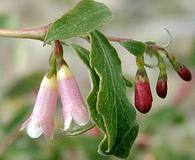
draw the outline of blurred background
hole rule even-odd
[[[113,157],[104,157],[97,154],[96,150],[102,136],[97,130],[93,130],[83,135],[75,137],[66,137],[63,132],[57,131],[52,141],[45,140],[43,137],[35,140],[28,137],[25,132],[19,132],[18,129],[23,122],[30,114],[33,108],[35,97],[41,80],[48,68],[48,60],[52,48],[48,46],[43,47],[43,43],[39,41],[31,40],[0,38],[0,144],[0,160],[32,160],[67,160],[71,159],[78,160],[113,160],[118,159]],[[132,150],[130,155],[129,160],[195,160],[195,103],[194,99],[195,95],[195,78],[189,83],[182,81],[167,61],[168,67],[169,90],[167,98],[163,100],[157,97],[155,91],[155,87],[158,76],[158,69],[147,69],[150,78],[154,99],[154,104],[152,110],[149,114],[145,115],[138,114],[138,119],[140,126],[140,133]],[[132,0],[102,0],[100,1],[106,3],[113,12],[114,16],[112,21],[100,29],[108,35],[130,38],[143,41],[154,41],[161,45],[165,45],[169,39],[168,35],[163,28],[167,28],[171,33],[174,41],[168,50],[176,55],[179,61],[187,65],[193,73],[193,78],[195,75],[195,1],[193,0]],[[19,28],[29,28],[38,27],[52,22],[73,7],[78,0],[44,0],[40,1],[28,0],[0,0],[0,28],[14,29]],[[87,69],[72,49],[65,47],[65,56],[79,83],[83,96],[86,96],[90,89],[90,84]],[[133,80],[136,72],[135,58],[117,44],[113,43],[117,50],[122,60],[123,70],[126,77]],[[130,99],[133,104],[134,92],[134,88],[127,90]],[[56,122],[62,121],[60,110],[61,104],[59,104],[57,115]],[[146,57],[149,64],[155,64],[156,60]],[[57,127],[59,131],[61,127]]]

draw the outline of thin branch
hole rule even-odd
[[[14,30],[4,29],[0,29],[0,37],[16,38],[20,38],[31,39],[43,41],[49,28],[51,25],[51,23],[42,27],[30,29],[24,29]],[[131,40],[133,39],[117,37],[111,36],[107,36],[108,40],[112,41],[113,42],[117,42],[119,43],[123,41]],[[148,45],[148,47],[152,49],[165,51],[165,49],[157,45]],[[80,37],[85,39],[87,38],[85,37]],[[169,58],[169,54],[165,54],[168,56]]]
[[[43,41],[47,31],[50,25],[51,24],[38,28],[30,29],[24,29],[14,30],[4,29],[0,29],[0,37],[16,38],[21,38],[30,39],[39,40]]]
[[[17,38],[21,38],[30,39],[39,40],[43,41],[47,32],[47,31],[49,28],[51,24],[47,25],[46,25],[42,27],[30,29],[18,29],[14,30],[8,29],[0,29],[0,37]],[[117,37],[108,36],[108,39],[111,41],[115,42],[119,42],[127,40],[131,40],[130,39]]]
[[[107,38],[111,41],[115,42],[119,42],[119,43],[123,41],[131,40],[132,39],[123,38],[110,36],[107,36]]]

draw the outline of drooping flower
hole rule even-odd
[[[136,76],[136,80],[135,93],[135,105],[138,111],[140,111],[142,113],[146,113],[150,111],[152,105],[152,101],[153,101],[152,95],[149,82],[146,71],[144,70],[146,69],[138,69]]]
[[[82,97],[74,76],[70,70],[67,65],[62,65],[57,73],[58,87],[63,107],[64,125],[64,129],[65,131],[69,129],[70,126],[72,121],[73,121],[80,126],[83,126],[87,124],[89,120],[89,114],[85,103]]]
[[[54,127],[54,116],[56,108],[57,98],[58,94],[57,93],[57,82],[56,77],[54,74],[53,76],[49,78],[46,75],[43,79],[41,83],[40,87],[36,100],[33,111],[31,115],[27,121],[22,124],[21,130],[25,128],[26,128],[27,134],[32,138],[37,138],[42,134],[44,134],[45,138],[51,138],[53,137]]]

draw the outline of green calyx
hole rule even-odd
[[[57,70],[60,70],[61,66],[64,65],[68,66],[65,60],[63,59],[65,58],[56,58],[56,62]]]
[[[50,66],[48,71],[47,76],[49,78],[53,76],[53,75],[57,73],[57,69],[58,71],[62,65],[67,65],[66,62],[63,57],[63,48],[60,41],[56,40],[54,43],[54,50],[51,54],[49,61]]]
[[[151,57],[158,55],[158,51],[154,49],[153,49],[150,47],[157,44],[155,42],[147,41],[149,42],[145,42],[146,47],[146,51],[145,51],[147,55],[149,55]]]
[[[50,78],[54,75],[56,74],[56,59],[54,53],[51,53],[51,55],[49,61],[50,66],[48,71],[46,75],[49,79]]]
[[[176,58],[172,55],[171,55],[168,53],[166,53],[166,55],[169,61],[173,67],[175,71],[178,71],[181,65],[181,64],[177,62]]]
[[[136,57],[136,61],[137,67],[141,70],[145,69],[144,68],[144,64],[145,66],[144,61],[144,57],[142,56],[138,56],[140,57]]]
[[[158,79],[159,80],[167,80],[167,74],[165,73],[160,72]]]
[[[136,75],[136,81],[144,82],[149,80],[148,79],[147,73],[144,66],[145,66],[144,59],[144,57],[142,56],[138,57],[136,57],[136,62],[138,69]]]
[[[143,42],[132,40],[125,40],[127,41],[123,41],[119,43],[130,53],[137,57],[144,55],[145,49],[146,51],[146,46]]]
[[[162,77],[164,79],[163,77],[167,77],[166,69],[166,65],[163,59],[159,54],[158,56],[158,60],[160,73],[160,77]]]
[[[136,75],[136,82],[144,82],[149,81],[146,70],[144,69],[146,68],[141,68],[143,69],[138,69]]]

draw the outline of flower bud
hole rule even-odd
[[[184,65],[182,64],[181,63],[177,69],[177,72],[181,78],[185,81],[191,81],[192,77],[191,71]]]
[[[167,93],[167,75],[165,74],[164,76],[160,75],[159,76],[158,81],[156,87],[156,91],[159,97],[164,98],[166,97]]]
[[[184,81],[191,81],[192,77],[192,73],[191,72],[186,66],[182,64],[177,62],[175,57],[172,55],[173,56],[168,56],[168,58],[172,65],[175,70]]]
[[[152,95],[149,82],[146,71],[144,70],[146,69],[138,69],[136,76],[136,80],[135,95],[135,105],[138,111],[140,111],[142,113],[146,113],[150,111],[152,105],[152,101],[153,101]]]

